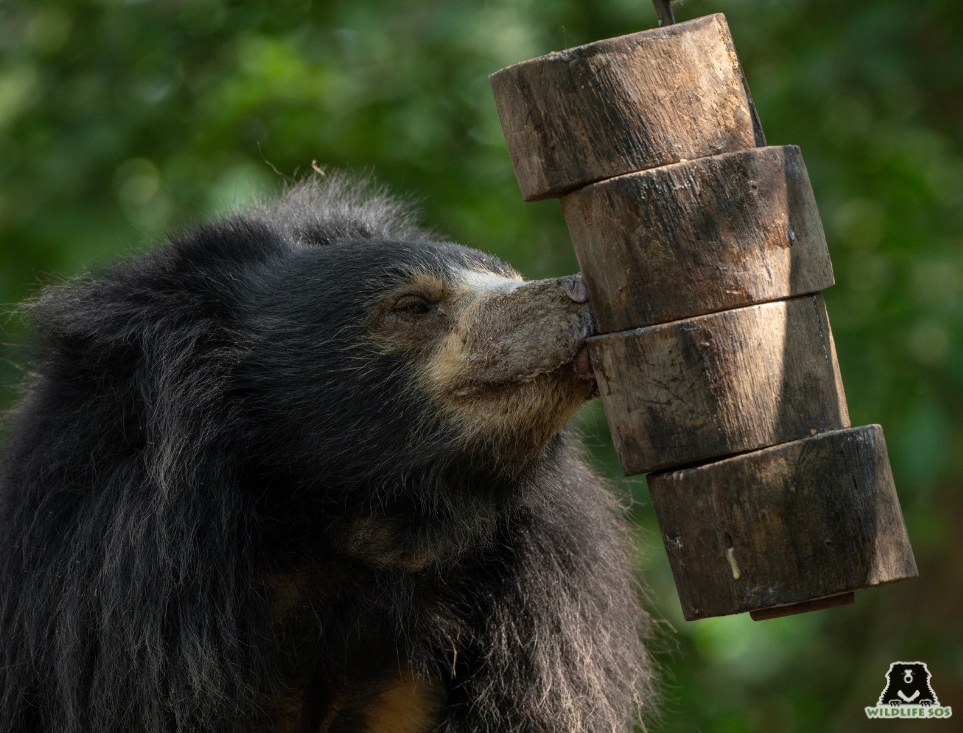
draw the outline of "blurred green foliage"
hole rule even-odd
[[[655,13],[645,0],[331,1],[279,0],[269,3],[191,0],[0,0],[0,303],[15,304],[46,282],[146,246],[166,232],[271,194],[313,165],[371,171],[396,192],[420,199],[427,223],[456,240],[499,254],[531,277],[564,274],[577,268],[557,203],[521,204],[486,76],[512,63],[558,49],[653,26]],[[963,516],[963,148],[963,6],[958,0],[845,2],[825,0],[689,0],[675,9],[679,19],[725,11],[770,144],[797,143],[803,150],[829,239],[838,285],[826,293],[854,424],[882,422],[921,573],[920,580],[860,593],[852,607],[760,623],[741,617],[684,623],[641,478],[621,480],[634,494],[653,608],[665,621],[661,657],[665,670],[666,703],[660,730],[686,732],[850,731],[870,728],[861,708],[876,702],[890,661],[905,659],[928,661],[939,700],[963,713],[963,556],[951,546]],[[580,418],[605,472],[618,474],[601,411],[595,404]],[[12,404],[17,376],[12,349],[4,349],[2,404]],[[7,317],[5,344],[18,342],[18,321]]]

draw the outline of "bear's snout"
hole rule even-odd
[[[451,328],[427,362],[424,384],[432,395],[446,406],[462,431],[469,436],[483,436],[490,445],[503,445],[502,459],[513,465],[536,458],[550,439],[564,426],[581,404],[599,394],[585,341],[596,332],[595,321],[581,274],[531,281],[525,281],[469,272],[457,279],[450,302]]]
[[[474,272],[461,278],[462,285],[453,301],[453,327],[432,362],[430,369],[433,383],[457,396],[474,395],[495,387],[502,389],[552,375],[552,380],[567,380],[578,378],[582,383],[595,380],[585,346],[586,339],[595,333],[595,321],[581,274],[526,282],[504,278],[480,277]]]
[[[589,304],[588,294],[581,274],[530,282],[510,292],[482,300],[484,313],[489,320],[484,329],[487,339],[475,342],[476,356],[481,356],[489,367],[499,362],[509,381],[530,379],[539,374],[553,371],[573,362],[577,373],[587,378],[593,376],[584,342],[596,331],[594,315]]]

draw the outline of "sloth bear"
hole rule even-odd
[[[330,175],[296,187],[279,202],[182,234],[155,250],[44,291],[26,310],[37,335],[24,398],[9,416],[0,501],[0,726],[2,732],[409,733],[629,731],[653,698],[652,664],[645,648],[650,622],[638,603],[631,537],[615,499],[584,461],[577,439],[564,425],[596,389],[583,343],[593,327],[586,294],[579,276],[528,282],[493,256],[435,238],[414,224],[405,206],[360,183]]]

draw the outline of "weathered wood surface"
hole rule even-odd
[[[723,14],[716,14],[661,28],[589,44],[529,60],[501,70],[490,76],[497,108],[523,198],[528,201],[552,197],[599,180],[680,161],[765,145],[764,138]]]
[[[816,295],[719,312],[682,321],[590,338],[588,344],[606,414],[623,472],[628,475],[677,467],[790,441],[818,432],[849,426],[849,418],[824,301]]]
[[[758,148],[680,163],[606,180],[563,196],[561,203],[601,333],[615,332],[823,290],[834,283],[826,240],[805,165],[798,146]]]
[[[698,467],[649,476],[647,481],[685,616],[689,620],[770,608],[754,615],[760,619],[794,611],[793,606],[822,598],[824,604],[849,600],[840,594],[916,576],[917,569],[893,483],[882,428],[873,425],[826,433]]]
[[[834,284],[824,236],[804,164],[796,147],[758,149],[766,143],[723,15],[716,15],[555,53],[501,70],[491,77],[497,108],[523,198],[528,201],[560,196],[602,334],[589,340],[589,348],[622,469],[627,475],[656,471],[648,480],[687,619],[749,611],[756,620],[853,602],[853,590],[917,575],[901,515],[880,427],[848,429],[849,418],[824,303],[816,292]]]

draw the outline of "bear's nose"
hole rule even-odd
[[[574,275],[559,278],[559,281],[569,298],[576,303],[582,304],[588,302],[588,295],[581,272]]]

